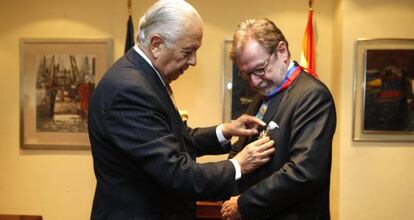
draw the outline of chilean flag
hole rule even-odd
[[[309,10],[307,24],[303,39],[301,52],[300,65],[309,73],[315,77],[318,77],[315,66],[315,51],[314,47],[313,26],[313,11],[311,7]]]

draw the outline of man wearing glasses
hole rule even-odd
[[[248,81],[251,88],[258,92],[248,109],[248,113],[261,119],[267,124],[275,124],[274,129],[267,130],[267,136],[275,141],[276,151],[269,163],[255,171],[242,177],[238,182],[238,189],[241,194],[232,198],[224,203],[221,210],[224,219],[269,219],[288,220],[306,219],[319,220],[330,219],[329,199],[332,141],[335,130],[336,118],[334,102],[329,90],[323,83],[306,72],[295,62],[290,60],[290,54],[287,41],[282,33],[273,22],[267,19],[249,19],[240,24],[234,34],[231,54],[231,58],[240,71],[239,76]],[[230,158],[241,150],[248,143],[257,139],[256,135],[245,138],[240,138],[230,153]]]

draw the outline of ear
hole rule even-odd
[[[150,50],[152,55],[154,58],[158,58],[160,55],[161,51],[164,46],[164,42],[165,43],[162,37],[157,34],[153,34],[150,39],[149,50]]]
[[[284,61],[287,61],[289,58],[289,54],[286,42],[282,41],[280,41],[277,46],[276,49],[278,57]]]

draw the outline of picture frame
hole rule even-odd
[[[21,38],[20,43],[20,145],[22,149],[59,149],[64,150],[81,149],[79,150],[90,149],[87,127],[87,122],[89,99],[97,83],[113,61],[112,54],[113,43],[111,39],[49,39],[43,38],[39,39]]]
[[[238,70],[236,64],[234,64],[230,58],[230,53],[232,44],[232,40],[226,39],[224,40],[223,59],[223,86],[222,84],[223,92],[223,122],[228,122],[237,118],[246,112],[248,106],[251,102],[256,92],[251,89],[247,81],[242,79],[238,75]]]
[[[355,43],[355,55],[353,103],[353,141],[361,141],[394,142],[414,142],[414,39],[357,39]]]

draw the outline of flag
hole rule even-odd
[[[127,24],[127,28],[126,37],[124,53],[126,53],[129,49],[133,47],[135,43],[134,42],[134,30],[133,26],[132,17],[133,16],[129,15]]]
[[[307,25],[305,31],[303,40],[302,45],[301,53],[300,64],[307,72],[316,77],[318,77],[315,66],[315,51],[314,47],[313,26],[313,12],[312,8],[309,9]]]

